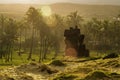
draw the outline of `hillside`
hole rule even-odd
[[[58,14],[69,14],[71,12],[76,11],[80,12],[78,13],[85,18],[90,18],[94,17],[101,18],[106,18],[110,17],[111,18],[119,14],[120,12],[120,6],[105,5],[88,5],[74,4],[63,3],[61,4],[53,4],[52,7],[53,11]]]
[[[28,10],[30,6],[36,7],[36,8],[40,7],[40,5],[36,5],[22,4],[0,4],[0,14],[4,14],[6,16],[17,18],[21,18],[25,16],[26,11]]]
[[[120,6],[106,5],[87,5],[79,4],[63,3],[58,3],[54,4],[51,4],[50,6],[54,14],[55,13],[62,15],[66,15],[70,13],[71,12],[78,11],[81,16],[85,18],[90,18],[94,17],[101,18],[112,18],[120,13]],[[33,4],[0,4],[0,14],[5,14],[3,15],[11,16],[16,18],[20,18],[24,16],[25,12],[27,11],[30,6],[33,6],[37,8],[39,8],[43,5]]]

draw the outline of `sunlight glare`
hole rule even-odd
[[[50,16],[52,13],[52,11],[50,7],[48,6],[42,6],[41,9],[42,15],[45,16]]]

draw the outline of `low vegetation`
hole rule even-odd
[[[65,63],[61,62],[63,61],[57,60],[53,60],[50,64],[50,65],[59,66],[65,66]]]
[[[54,76],[53,80],[74,80],[77,76],[74,75],[61,73],[62,74],[58,74],[55,78]]]
[[[111,53],[102,58],[104,59],[115,58],[119,57],[120,56],[116,53]]]
[[[73,70],[73,72],[78,73],[85,73],[86,74],[93,71],[93,69],[89,67],[81,67],[79,66]]]
[[[103,80],[112,80],[110,77],[103,72],[99,71],[95,71],[93,72],[88,74],[83,80],[97,80],[95,79],[100,80],[102,79]]]
[[[45,73],[50,74],[57,73],[59,71],[49,66],[44,64],[34,63],[29,63],[31,64],[26,64],[18,66],[17,68],[18,72],[19,70],[24,72],[37,73]]]
[[[13,78],[15,80],[19,80],[23,79],[28,80],[97,80],[95,79],[102,80],[100,79],[107,80],[119,80],[120,78],[120,73],[119,67],[114,66],[120,64],[119,60],[119,56],[118,58],[102,59],[103,58],[95,59],[96,60],[92,59],[87,61],[81,62],[77,62],[76,59],[71,62],[65,61],[64,59],[65,66],[61,65],[63,66],[57,64],[57,65],[50,64],[46,63],[47,64],[35,62],[31,62],[27,64],[24,64],[19,66],[6,68],[7,69],[0,69],[1,77],[2,78]],[[62,62],[61,60],[53,60],[51,63],[55,61]],[[83,58],[79,58],[78,61],[83,60]],[[87,59],[89,58],[84,58],[84,60]],[[6,72],[7,70],[7,74]],[[5,76],[6,75],[8,76]]]

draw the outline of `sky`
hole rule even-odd
[[[74,3],[87,4],[106,4],[110,5],[108,4],[116,5],[120,5],[120,0],[0,0],[0,4],[7,3],[5,4],[14,3],[20,3],[25,4],[29,3],[42,4],[49,4],[61,2],[67,2]]]

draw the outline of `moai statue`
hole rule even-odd
[[[75,28],[70,27],[70,29],[65,30],[64,34],[66,47],[65,51],[65,55],[67,56],[78,57],[88,57],[89,55],[89,51],[90,50],[86,49],[84,42],[83,44],[84,40],[85,35],[84,37],[84,35],[80,33],[80,29],[76,26]]]

